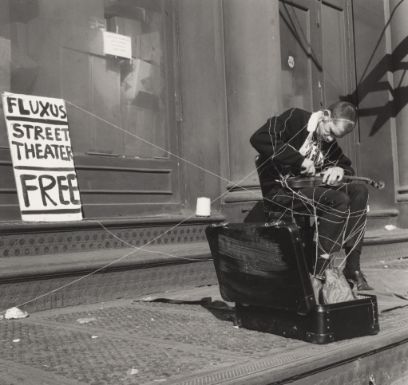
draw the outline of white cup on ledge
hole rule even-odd
[[[206,197],[198,197],[197,200],[196,208],[196,212],[195,214],[196,216],[205,217],[209,217],[211,214],[211,202],[210,198]]]

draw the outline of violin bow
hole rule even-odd
[[[323,182],[322,176],[318,175],[317,176],[305,177],[291,177],[285,178],[280,182],[284,187],[295,188],[315,187],[325,185]],[[344,175],[343,180],[364,182],[375,188],[379,190],[383,189],[385,187],[385,183],[382,181],[376,181],[370,178],[366,177],[356,176],[352,176]]]

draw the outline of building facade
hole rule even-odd
[[[375,226],[391,223],[408,226],[408,183],[405,124],[408,120],[404,74],[408,29],[404,21],[408,13],[408,3],[395,0],[305,0],[283,1],[257,0],[1,0],[0,5],[0,91],[65,99],[84,220],[79,223],[23,223],[21,219],[5,123],[2,115],[0,121],[0,225],[5,234],[26,234],[32,245],[2,242],[2,255],[37,254],[69,250],[83,243],[84,249],[121,246],[103,236],[102,226],[121,229],[121,237],[143,244],[174,227],[165,242],[180,243],[204,240],[204,228],[211,222],[244,220],[260,197],[259,183],[254,164],[255,153],[248,143],[250,135],[271,116],[293,106],[315,111],[342,97],[351,98],[359,107],[359,128],[341,144],[356,166],[358,175],[385,181],[386,189],[372,193],[370,200],[370,222]],[[103,30],[131,38],[131,59],[107,54],[103,47]],[[195,216],[196,199],[202,195],[212,199],[211,217]],[[52,239],[48,245],[38,243],[45,233]],[[56,232],[65,236],[61,244]],[[149,237],[147,229],[157,229]]]

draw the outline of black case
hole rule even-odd
[[[379,329],[376,297],[372,295],[364,295],[353,301],[324,305],[316,304],[304,250],[304,243],[297,224],[282,222],[260,224],[244,223],[215,225],[207,227],[206,234],[214,261],[221,294],[224,300],[236,303],[236,313],[239,324],[245,328],[262,331],[321,344],[343,339],[378,333]]]

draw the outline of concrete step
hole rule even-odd
[[[128,298],[163,291],[218,283],[207,241],[200,241],[177,244],[91,250],[85,251],[6,257],[0,258],[0,311],[15,306],[23,305],[29,312],[65,306],[100,302],[120,298]],[[367,231],[364,241],[362,260],[363,265],[377,264],[381,261],[388,261],[408,257],[408,230],[396,228],[389,230],[383,228]]]
[[[408,229],[403,229],[396,227],[389,227],[389,231],[384,227],[366,231],[364,241],[364,245],[361,259],[363,264],[369,265],[376,264],[381,261],[386,261],[402,259],[406,258],[408,255]]]
[[[77,252],[50,254],[33,256],[23,256],[0,259],[0,283],[15,281],[23,281],[35,278],[44,278],[52,276],[64,276],[88,274],[99,272],[117,271],[135,268],[139,269],[176,264],[181,264],[206,261],[211,258],[209,248],[206,242],[187,243],[189,244],[147,246],[143,247],[95,250],[83,252]]]
[[[209,218],[187,218],[176,216],[162,215],[149,218],[132,218],[88,220],[65,223],[38,223],[14,222],[0,223],[0,308],[3,309],[22,304],[30,311],[130,297],[141,294],[189,285],[200,285],[215,281],[215,276],[205,235],[205,229],[209,224],[224,221],[222,216],[213,215]]]
[[[207,242],[197,242],[184,245],[159,245],[140,248],[131,248],[96,250],[84,252],[51,254],[35,256],[25,256],[0,259],[0,311],[16,306],[31,312],[59,307],[99,302],[121,298],[130,298],[140,295],[177,288],[205,285],[216,283],[216,277]]]

